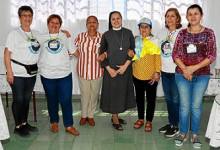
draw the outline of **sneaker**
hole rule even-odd
[[[37,132],[38,130],[38,128],[30,125],[31,124],[25,123],[27,124],[23,125],[23,128],[28,131],[31,132]]]
[[[22,126],[19,127],[21,128],[16,128],[14,129],[14,133],[22,137],[29,137],[30,135],[30,133]]]
[[[171,124],[168,124],[159,129],[160,134],[161,133],[165,133],[171,126]]]
[[[163,134],[167,137],[173,137],[178,134],[179,134],[179,128],[175,126],[171,125],[171,127]]]

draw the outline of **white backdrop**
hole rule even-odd
[[[153,9],[156,7],[151,8],[150,12],[148,12],[142,7],[141,15],[137,15],[136,19],[125,17],[130,20],[123,20],[123,26],[128,28],[132,30],[135,36],[138,32],[137,23],[140,17],[148,17],[152,19],[153,25],[153,34],[157,35],[161,28],[164,27],[164,13],[167,8],[177,6],[182,16],[184,27],[186,26],[185,14],[187,6],[192,5],[184,0],[176,0],[172,4],[171,0],[167,0],[165,3],[165,0],[155,0],[154,5],[159,4],[160,6],[159,8],[165,9],[161,11]],[[0,74],[5,74],[3,59],[3,55],[4,47],[7,35],[9,31],[15,27],[14,24],[18,23],[18,20],[13,23],[11,22],[13,18],[17,19],[17,16],[13,15],[13,8],[15,13],[17,12],[17,8],[11,6],[11,1],[9,0],[0,0],[1,5],[0,6],[0,15],[1,13],[0,25]],[[220,47],[219,43],[220,37],[220,25],[219,27],[220,21],[218,16],[220,13],[219,7],[220,5],[220,0],[203,0],[203,5],[204,17],[202,23],[205,26],[210,28],[214,30],[217,40],[217,47]],[[64,24],[62,28],[67,30],[71,33],[73,37],[76,37],[78,33],[86,31],[85,19],[80,19],[78,15],[78,17],[73,18],[76,20],[72,22],[68,19],[64,18]],[[47,30],[46,21],[39,21],[39,18],[42,19],[42,17],[47,18],[49,11],[42,8],[38,8],[36,4],[36,11],[44,10],[48,12],[43,16],[36,18],[38,16],[34,16],[34,22],[32,27],[42,32],[46,32]],[[103,33],[103,32],[107,30],[108,26],[108,19],[107,21],[108,15],[106,18],[102,16],[93,10],[94,11],[89,13],[98,16],[99,22],[99,31]],[[79,94],[79,90],[77,78],[75,71],[75,67],[76,61],[75,59],[72,60],[73,76],[73,94]],[[27,4],[33,1],[33,3],[37,1],[29,0],[11,0],[16,3],[23,2],[21,3]],[[5,82],[5,77],[0,75],[0,92],[3,92],[1,88],[2,86],[6,89],[2,82]],[[163,96],[163,91],[160,82],[158,89],[157,96]],[[37,83],[37,87],[34,89],[38,90],[43,91],[40,86],[40,83]],[[148,2],[147,4],[143,3],[143,7],[148,7]],[[113,10],[117,10],[115,6],[111,6]],[[139,0],[135,0],[140,3],[145,1]],[[215,63],[213,63],[211,68],[214,68]],[[81,18],[85,18],[88,16],[80,16]],[[200,0],[190,0],[195,2]],[[35,15],[40,14],[37,12],[35,12]],[[60,13],[55,11],[51,13]],[[126,13],[122,12],[122,16]],[[179,6],[180,3],[182,7],[178,7]],[[73,1],[76,2],[82,2],[80,1]],[[97,3],[100,0],[96,0]],[[114,0],[110,1],[113,3]],[[95,0],[91,0],[91,2]],[[188,3],[184,4],[181,3]],[[69,1],[65,0],[63,1]],[[160,14],[160,16],[157,15]]]

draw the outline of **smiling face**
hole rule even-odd
[[[31,12],[29,11],[22,11],[22,12],[19,18],[21,25],[21,26],[25,26],[30,27],[31,23],[32,25],[32,20],[33,16]]]
[[[200,24],[200,22],[203,16],[203,13],[202,15],[198,8],[190,8],[192,9],[188,9],[186,18],[191,26],[201,25]]]
[[[96,31],[98,27],[99,23],[98,25],[98,20],[94,17],[92,16],[88,18],[87,21],[86,25],[89,32],[90,31]]]
[[[176,13],[173,11],[168,11],[166,14],[165,18],[165,22],[168,27],[168,28],[175,27],[176,27],[176,25],[178,21],[178,19]]]
[[[139,28],[140,34],[141,32],[142,37],[146,37],[150,36],[151,32],[151,30],[152,30],[150,26],[146,24],[141,24]]]
[[[111,16],[111,23],[113,28],[120,28],[122,25],[122,19],[120,15],[118,14],[120,13],[113,13]]]
[[[53,18],[49,21],[48,25],[49,33],[54,34],[59,33],[59,30],[61,26],[61,24],[58,18]]]

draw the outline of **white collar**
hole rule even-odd
[[[113,27],[112,29],[116,31],[123,29],[121,28],[123,27],[115,28]]]

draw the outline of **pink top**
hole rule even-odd
[[[211,62],[212,63],[216,58],[216,41],[215,36],[213,30],[207,28],[206,27],[204,31],[197,34],[192,34],[187,31],[187,29],[183,29],[179,32],[177,37],[175,43],[172,55],[173,60],[180,59],[186,66],[195,65],[199,63],[205,59],[206,58],[208,58]],[[210,65],[209,65],[202,68],[201,68],[194,72],[195,75],[209,75],[210,73]],[[192,44],[196,46],[196,52],[188,53],[187,52],[187,47],[191,44]],[[182,74],[182,70],[177,66],[176,69],[176,73],[178,73]]]

